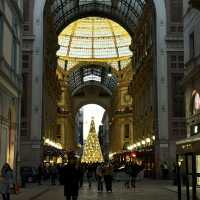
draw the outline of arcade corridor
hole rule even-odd
[[[47,200],[63,199],[63,183],[65,187],[65,195],[67,200],[73,197],[77,200],[77,194],[83,173],[87,174],[87,179],[90,184],[91,172],[98,185],[98,189],[93,185],[89,191],[85,182],[80,191],[80,200],[129,200],[133,199],[140,200],[146,199],[153,200],[186,200],[196,200],[199,194],[200,178],[200,36],[200,0],[59,0],[0,0],[0,173],[0,190],[3,200],[9,200],[10,193],[15,193],[10,200],[49,199]],[[137,182],[136,191],[125,189],[123,182],[114,180],[113,193],[111,186],[112,178],[118,172],[123,172],[128,180],[128,184],[133,185],[140,173],[141,180]],[[104,180],[108,192],[100,193]],[[53,186],[58,177],[60,185]],[[89,113],[85,108],[93,105]]]

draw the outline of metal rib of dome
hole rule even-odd
[[[72,23],[63,30],[60,34],[58,38],[58,42],[60,46],[60,48],[57,53],[60,60],[60,64],[63,61],[67,61],[68,65],[71,62],[89,61],[90,62],[96,61],[101,62],[109,62],[112,66],[112,63],[122,62],[122,65],[127,63],[132,55],[132,53],[129,48],[131,42],[131,38],[128,32],[121,26],[113,21],[106,18],[92,17],[88,17],[86,18],[80,19]]]

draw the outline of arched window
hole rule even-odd
[[[198,92],[194,91],[193,93],[192,104],[192,113],[193,115],[198,113],[200,110],[200,96]]]

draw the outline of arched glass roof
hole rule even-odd
[[[127,65],[130,60],[132,53],[129,48],[131,42],[131,38],[129,34],[123,27],[111,20],[106,18],[94,17],[86,17],[78,20],[72,23],[63,30],[60,34],[58,38],[58,42],[60,46],[59,50],[57,51],[57,55],[59,58],[59,66],[66,66],[66,60],[68,69],[74,65],[81,61],[98,62],[106,62],[111,64],[109,65],[117,66],[122,68]]]
[[[132,27],[128,30],[133,30],[137,25],[139,17],[142,15],[143,9],[145,4],[147,0],[51,0],[51,10],[52,14],[54,17],[54,23],[56,31],[59,33],[65,26],[79,17],[90,16],[109,16],[114,19],[114,18],[122,23],[123,23],[123,25],[127,27]]]
[[[69,81],[70,88],[72,92],[72,96],[73,95],[80,89],[88,85],[93,85],[102,87],[111,95],[117,84],[117,79],[113,73],[110,77],[109,75],[109,71],[105,68],[104,67],[100,67],[92,66],[92,65],[89,67],[82,67],[76,70],[72,73],[70,74]]]

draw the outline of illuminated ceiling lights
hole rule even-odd
[[[136,146],[137,144],[137,147],[139,147],[141,146],[141,142],[137,142]]]
[[[131,151],[132,149],[133,151],[134,146],[132,145],[128,146],[127,149]]]
[[[146,142],[149,143],[151,142],[151,139],[150,138],[146,138]]]
[[[122,68],[127,66],[131,59],[132,53],[129,48],[131,44],[131,38],[128,32],[121,26],[117,23],[109,19],[97,17],[86,17],[78,20],[72,23],[63,30],[58,37],[58,44],[61,46],[57,52],[59,66],[66,67],[67,62],[67,69],[80,62],[100,62],[109,63],[113,67],[117,69]]]
[[[143,145],[147,144],[146,143],[145,140],[142,140],[141,143]]]
[[[110,77],[112,77],[112,71],[111,67],[109,67],[107,76]]]
[[[62,145],[60,143],[56,143],[47,138],[44,140],[44,144],[46,144],[50,146],[57,148],[55,149],[60,149],[61,150],[62,149]]]
[[[152,144],[152,142],[156,141],[155,140],[155,136],[153,135],[150,139],[149,137],[138,142],[132,145],[129,145],[127,148],[127,150],[132,151],[133,149],[140,148],[142,146],[148,146]]]
[[[114,158],[112,157],[117,153],[115,152],[113,153],[109,153],[109,158],[110,160]]]

